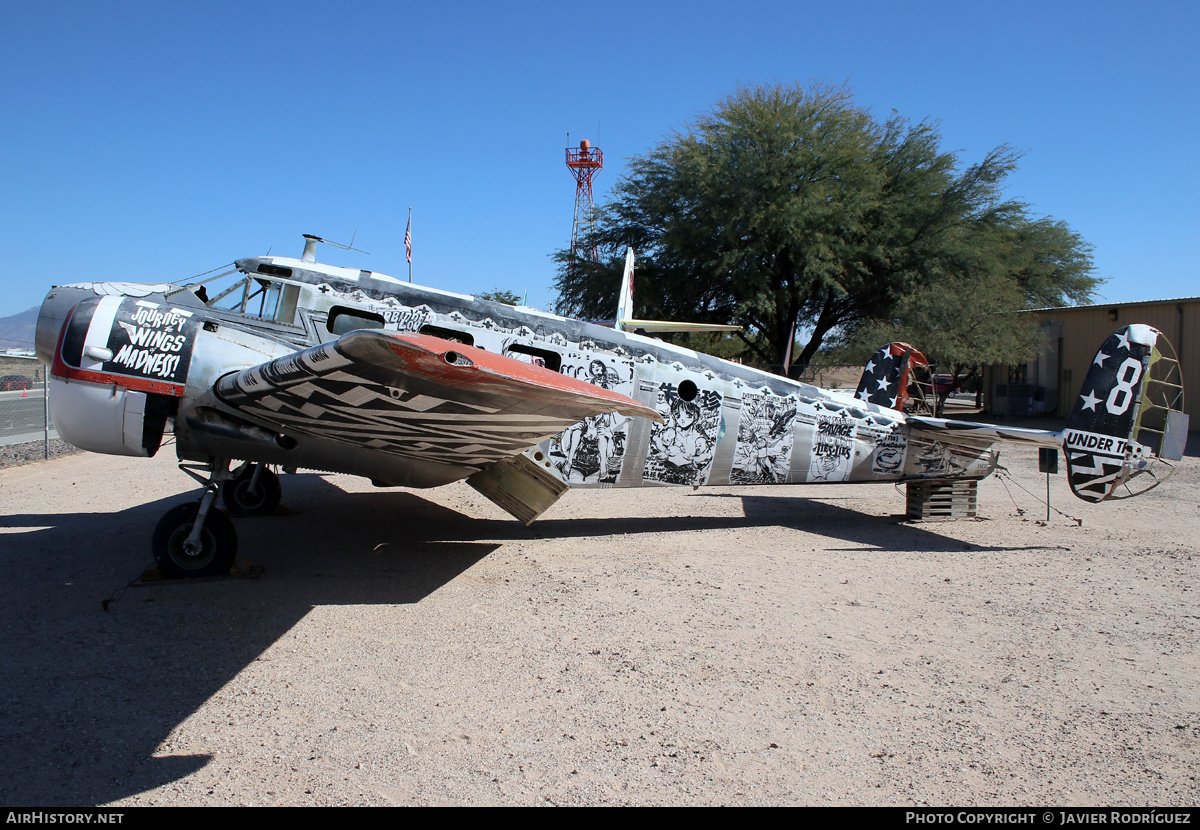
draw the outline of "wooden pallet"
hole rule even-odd
[[[971,480],[933,480],[907,482],[907,519],[917,521],[944,520],[975,518],[977,514],[977,481]]]

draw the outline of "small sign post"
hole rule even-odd
[[[1039,471],[1046,473],[1047,495],[1047,508],[1046,521],[1049,522],[1050,518],[1050,474],[1058,474],[1058,450],[1055,448],[1039,448]]]

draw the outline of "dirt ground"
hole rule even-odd
[[[463,484],[426,492],[373,489],[365,480],[307,474],[283,477],[286,515],[235,520],[242,551],[264,575],[125,588],[148,563],[151,531],[165,509],[196,496],[168,450],[151,461],[82,454],[0,471],[1,625],[0,805],[12,806],[131,805],[539,805],[1195,805],[1200,799],[1198,536],[1200,460],[1189,456],[1171,482],[1136,500],[1093,506],[1071,497],[1063,475],[1051,481],[1055,514],[1045,523],[1045,482],[1031,450],[1004,453],[1012,478],[981,483],[979,521],[904,524],[904,494],[891,486],[859,485],[570,492],[540,521],[526,529]]]

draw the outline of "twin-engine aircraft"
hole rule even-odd
[[[838,393],[688,350],[635,332],[686,329],[690,325],[632,319],[633,257],[629,251],[617,319],[612,328],[398,281],[384,274],[317,263],[317,237],[307,236],[302,258],[265,256],[238,260],[230,271],[190,284],[83,283],[54,287],[42,305],[36,333],[37,356],[50,368],[52,418],[61,437],[87,451],[153,457],[169,432],[182,468],[204,485],[200,500],[168,510],[155,529],[151,548],[163,574],[172,577],[227,574],[237,554],[237,536],[228,515],[212,508],[218,497],[234,515],[270,513],[279,503],[282,485],[272,468],[317,470],[365,476],[379,486],[434,487],[464,479],[520,521],[532,522],[570,488],[978,480],[993,472],[1001,443],[1065,447],[1072,491],[1095,502],[1139,493],[1162,481],[1182,453],[1188,427],[1178,362],[1165,336],[1146,325],[1127,326],[1106,340],[1095,360],[1064,432],[1003,428],[904,413],[905,401],[924,356],[904,343],[884,346],[867,366],[856,394]]]

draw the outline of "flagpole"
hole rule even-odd
[[[408,262],[409,276],[408,280],[411,285],[412,281],[412,246],[411,229],[412,207],[410,206],[408,210],[409,212],[405,236],[406,256]]]

